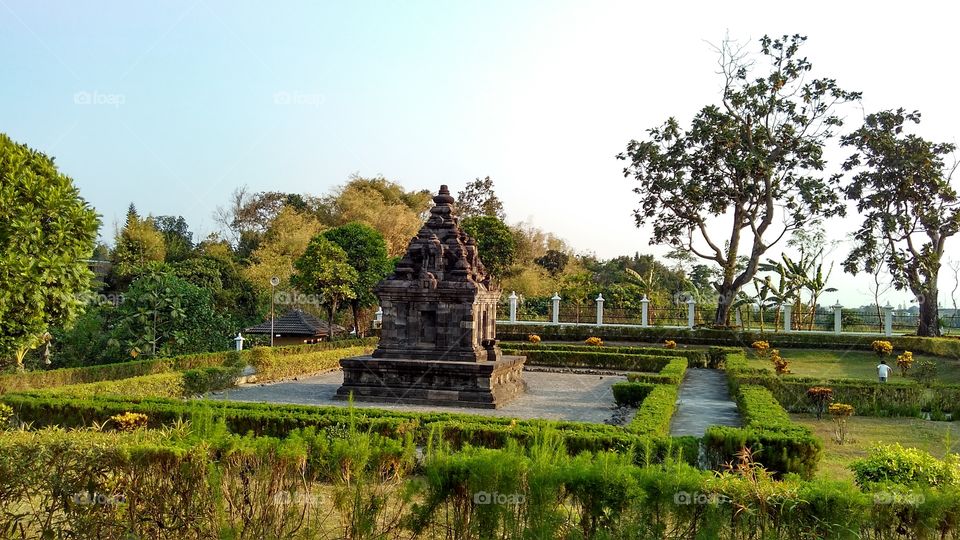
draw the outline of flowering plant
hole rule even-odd
[[[603,344],[602,339],[593,335],[585,340],[585,344],[595,346],[602,346]]]
[[[677,343],[673,340],[665,340],[664,343],[664,347],[668,349],[675,349],[677,345]]]
[[[535,344],[541,342],[541,339],[539,335],[535,334],[529,334],[527,337],[528,341]]]

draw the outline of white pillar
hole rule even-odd
[[[687,309],[688,327],[692,329],[695,325],[695,301],[691,296],[687,301]]]
[[[842,333],[842,305],[838,302],[833,306],[834,312],[834,332],[838,334]]]
[[[242,351],[243,349],[243,343],[246,339],[242,337],[241,333],[238,332],[238,334],[236,338],[234,338],[235,345],[236,351]]]
[[[559,324],[559,306],[561,298],[558,293],[555,292],[555,294],[552,298],[552,324]]]
[[[603,309],[604,299],[601,292],[596,299],[596,322],[597,326],[601,326],[603,323]]]
[[[784,332],[788,333],[792,331],[792,305],[784,304],[783,306]]]
[[[641,327],[649,327],[649,318],[648,314],[649,306],[649,299],[644,295],[641,300],[642,307],[641,320]]]
[[[886,337],[892,337],[893,313],[893,307],[888,303],[883,307],[884,317],[884,333]]]
[[[509,322],[513,323],[517,322],[517,302],[518,298],[514,290],[509,297]]]

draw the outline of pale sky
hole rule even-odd
[[[685,125],[698,108],[717,101],[720,83],[711,46],[726,36],[743,41],[794,32],[810,36],[805,51],[818,74],[835,77],[843,88],[864,91],[863,107],[868,111],[901,106],[923,112],[922,136],[956,143],[960,116],[956,103],[956,5],[941,2],[663,3],[617,2],[262,2],[257,4],[200,0],[142,4],[126,2],[47,2],[0,0],[0,131],[51,155],[104,217],[106,237],[131,201],[146,213],[184,216],[199,237],[216,229],[211,215],[236,186],[322,195],[354,173],[385,176],[411,189],[435,189],[444,182],[456,190],[475,177],[491,176],[511,221],[528,221],[567,240],[576,249],[603,257],[666,250],[648,245],[649,231],[636,229],[631,212],[638,201],[615,156],[631,140],[673,115]],[[867,304],[863,281],[843,275],[838,266],[830,283],[842,291],[824,297],[824,303]],[[827,224],[832,237],[843,238],[856,224],[856,216]],[[945,268],[941,303],[949,307],[953,275]],[[847,128],[859,126],[863,113],[851,109]],[[889,302],[904,303],[907,295],[890,295]]]

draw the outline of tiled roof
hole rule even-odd
[[[301,310],[293,310],[275,318],[273,326],[275,335],[286,336],[307,336],[316,337],[329,335],[327,328],[327,322]],[[251,334],[271,334],[271,322],[268,318],[266,321],[258,325],[247,328],[243,332]],[[333,323],[333,329],[336,334],[346,333],[346,329]]]

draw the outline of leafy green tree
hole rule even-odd
[[[946,240],[960,231],[960,204],[956,190],[951,184],[953,169],[945,166],[944,157],[955,151],[955,144],[929,142],[918,135],[904,133],[905,123],[920,123],[920,112],[907,113],[903,108],[870,114],[861,128],[842,138],[842,146],[855,148],[856,152],[844,162],[844,170],[856,172],[845,191],[847,198],[857,202],[857,208],[864,221],[855,235],[855,245],[843,264],[844,270],[855,275],[877,254],[887,250],[886,263],[897,290],[908,289],[918,298],[920,312],[917,334],[923,336],[939,336],[938,301],[938,279],[943,260]]]
[[[652,243],[664,243],[720,265],[721,276],[717,283],[718,302],[714,324],[728,325],[731,303],[739,290],[753,279],[764,254],[791,231],[796,230],[813,217],[843,213],[837,178],[825,175],[824,144],[842,122],[835,109],[838,104],[858,99],[860,94],[841,89],[833,79],[811,77],[812,64],[798,52],[806,38],[796,35],[774,39],[765,36],[760,40],[761,58],[750,59],[726,42],[721,49],[721,65],[724,82],[720,105],[709,105],[701,109],[685,131],[674,117],[661,126],[650,130],[648,141],[630,141],[625,151],[616,157],[628,162],[623,174],[636,180],[640,206],[635,212],[637,226],[653,223]],[[711,222],[721,215],[727,218],[729,230]],[[767,70],[754,78],[751,73],[762,66]],[[739,257],[746,257],[746,265],[739,270]]]
[[[214,310],[211,293],[169,273],[147,272],[133,281],[118,309],[117,317],[118,323],[112,335],[111,345],[118,350],[126,353],[165,356],[188,353],[228,349],[235,325],[231,319]]]
[[[460,222],[462,230],[475,239],[479,257],[485,267],[498,283],[505,276],[516,261],[517,250],[514,236],[510,228],[499,219],[491,216],[476,216],[464,219]]]
[[[165,259],[168,262],[176,262],[184,260],[192,256],[194,247],[193,236],[185,219],[181,216],[158,216],[154,219],[154,223],[157,230],[163,237],[166,250]]]
[[[457,213],[462,218],[482,216],[494,217],[502,221],[506,220],[502,202],[495,193],[493,187],[493,180],[488,176],[483,179],[478,178],[467,184],[463,191],[458,192],[456,203]]]
[[[331,340],[333,338],[333,316],[342,302],[351,300],[356,296],[354,292],[359,276],[356,270],[350,265],[347,253],[339,246],[322,235],[318,235],[311,240],[304,254],[294,263],[296,272],[291,278],[291,282],[302,292],[317,296],[319,304],[326,307]]]
[[[371,226],[358,222],[354,222],[327,230],[322,235],[342,249],[346,254],[348,264],[357,272],[357,278],[353,285],[354,298],[350,299],[354,323],[354,330],[358,336],[364,336],[366,324],[361,324],[361,309],[375,305],[377,300],[374,290],[377,284],[391,272],[393,264],[387,253],[387,248],[383,236]]]
[[[112,255],[113,266],[112,271],[112,283],[115,289],[123,289],[131,281],[151,262],[163,262],[166,257],[166,245],[163,236],[157,229],[152,217],[142,218],[131,203],[123,226],[116,236],[115,245]]]
[[[50,326],[70,323],[82,309],[81,295],[89,289],[92,275],[85,261],[91,257],[100,221],[96,213],[82,197],[70,178],[58,171],[52,158],[10,139],[7,135],[0,133],[0,358],[15,354],[18,369],[22,369],[22,358],[28,350],[39,345]]]
[[[569,256],[567,254],[556,250],[550,249],[542,256],[533,260],[535,264],[545,269],[550,275],[554,277],[563,272],[569,260]]]

